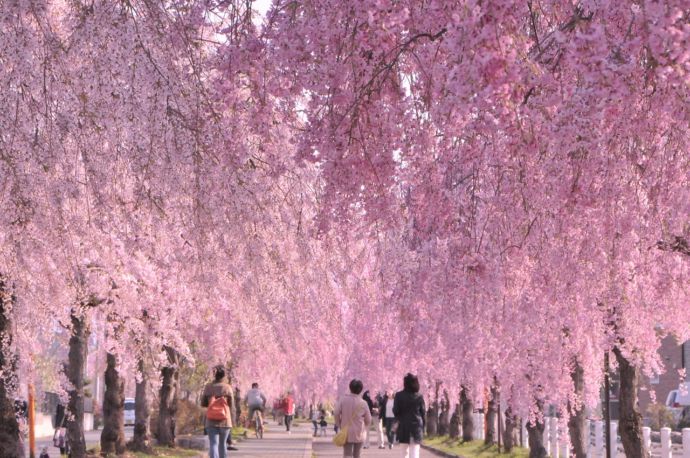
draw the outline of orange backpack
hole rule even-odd
[[[229,419],[229,407],[226,399],[223,395],[217,398],[212,396],[210,400],[206,415],[208,420],[217,421],[225,421]]]

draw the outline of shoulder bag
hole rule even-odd
[[[356,404],[353,408],[353,414],[350,420],[347,425],[342,427],[339,432],[335,435],[333,439],[333,443],[337,446],[342,447],[346,444],[348,435],[348,430],[351,423],[353,422],[357,415],[357,407]]]

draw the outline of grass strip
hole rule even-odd
[[[529,450],[521,447],[514,447],[510,453],[499,453],[497,445],[485,445],[483,441],[479,440],[464,442],[460,439],[452,439],[447,436],[439,436],[424,439],[424,445],[447,453],[453,454],[467,458],[527,458],[529,455]]]

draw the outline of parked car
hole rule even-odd
[[[131,398],[125,398],[124,409],[124,422],[125,426],[134,425],[135,421],[135,399]]]

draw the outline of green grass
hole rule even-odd
[[[248,434],[248,429],[242,426],[235,426],[234,428],[233,426],[231,433],[233,438],[238,437],[242,437]]]
[[[424,438],[424,444],[447,453],[451,453],[469,458],[492,458],[496,457],[505,458],[527,458],[529,454],[528,449],[518,447],[514,447],[512,452],[508,453],[498,453],[498,447],[495,445],[486,446],[482,440],[477,440],[464,443],[460,440],[456,439],[451,439],[447,436],[439,436],[431,438]]]
[[[174,448],[154,446],[153,450],[153,454],[149,454],[141,452],[126,452],[125,457],[130,458],[134,457],[139,458],[194,458],[198,457],[204,453],[204,451],[179,448]],[[96,446],[87,450],[87,457],[100,457],[100,447]]]
[[[138,458],[149,458],[153,457],[164,458],[194,458],[200,456],[203,452],[198,450],[194,450],[175,448],[175,449],[164,447],[154,447],[154,454],[148,454],[137,452],[132,455]]]

